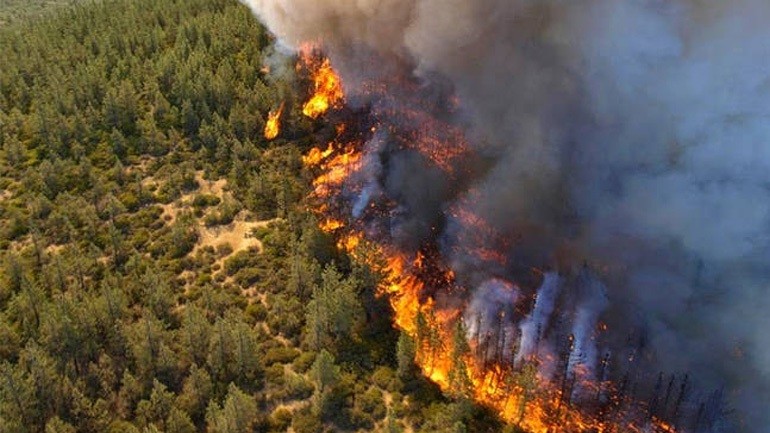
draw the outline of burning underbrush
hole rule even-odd
[[[486,171],[485,155],[472,150],[461,124],[457,99],[451,91],[414,78],[395,78],[366,85],[365,103],[349,104],[340,79],[328,59],[306,47],[297,66],[312,78],[313,86],[303,113],[314,119],[323,116],[334,128],[333,138],[308,151],[302,161],[315,176],[313,198],[321,229],[336,236],[339,247],[384,275],[378,291],[389,298],[394,314],[394,325],[413,338],[418,349],[416,361],[423,373],[450,395],[468,397],[497,411],[502,418],[532,433],[633,432],[661,433],[710,431],[720,412],[721,396],[696,393],[688,376],[649,371],[653,354],[645,350],[645,336],[630,329],[611,329],[605,320],[609,299],[596,267],[559,258],[536,269],[516,251],[530,233],[514,232],[487,220],[477,210],[477,191],[470,187],[473,179]],[[420,186],[403,185],[403,181],[420,179]]]

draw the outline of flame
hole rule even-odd
[[[326,233],[330,233],[335,231],[345,226],[344,222],[333,218],[329,218],[319,223],[319,228]]]
[[[323,58],[319,63],[313,60],[310,49],[304,48],[302,51],[302,60],[311,70],[311,77],[314,86],[313,95],[303,108],[303,114],[308,117],[315,119],[326,113],[331,108],[339,108],[344,100],[344,94],[341,80],[336,71],[332,67],[329,58]]]
[[[314,166],[319,165],[335,151],[334,144],[330,142],[326,150],[322,150],[316,147],[312,148],[306,155],[302,157],[303,164],[307,166]]]
[[[282,103],[278,110],[272,111],[269,112],[267,121],[265,125],[264,135],[267,140],[272,140],[276,138],[280,133],[280,128],[281,126],[280,121],[284,108],[284,103]]]
[[[360,167],[361,154],[352,149],[339,154],[319,165],[325,172],[317,177],[312,184],[316,187],[315,193],[319,196],[328,196],[331,189],[342,184],[349,175]]]
[[[345,251],[354,256],[356,249],[360,244],[363,238],[361,234],[356,233],[352,233],[340,239],[337,244],[338,248]]]
[[[337,128],[337,138],[323,149],[315,146],[303,158],[304,165],[315,173],[313,197],[319,202],[315,212],[321,216],[319,226],[325,232],[334,234],[337,238],[337,247],[349,253],[352,258],[368,265],[382,277],[378,287],[378,295],[387,297],[394,313],[393,325],[414,339],[418,348],[415,361],[424,375],[450,395],[461,394],[495,410],[502,419],[530,433],[582,433],[588,431],[599,433],[677,433],[676,427],[654,418],[637,415],[645,409],[634,406],[633,414],[622,408],[622,399],[608,392],[610,403],[604,408],[586,411],[572,405],[564,386],[537,372],[540,364],[555,364],[555,359],[538,359],[534,356],[522,365],[499,361],[486,361],[473,354],[479,342],[467,341],[469,348],[455,347],[454,333],[462,319],[460,307],[439,306],[433,298],[424,294],[432,288],[442,288],[451,292],[464,290],[456,282],[454,272],[428,251],[407,254],[388,244],[368,239],[354,221],[347,221],[348,212],[341,212],[333,201],[346,179],[360,168],[365,139],[354,135],[348,140],[340,139],[349,127],[341,123]],[[339,79],[326,59],[317,63],[313,74],[316,92],[305,106],[305,115],[315,118],[344,100]],[[409,145],[424,153],[440,167],[448,167],[465,153],[464,141],[458,139],[461,146],[455,147],[450,143],[441,143],[439,139],[451,140],[455,133],[451,131],[440,137],[421,136]],[[499,237],[497,233],[474,215],[455,208],[457,215],[470,222],[480,239],[469,239],[479,257],[491,261],[501,262],[505,259],[481,248],[486,239]],[[578,371],[574,374],[576,383],[596,394],[611,390],[612,385],[604,382],[593,382]],[[606,331],[606,325],[602,323],[599,330]]]

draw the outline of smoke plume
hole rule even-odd
[[[526,309],[528,317],[503,326],[521,337],[517,360],[545,350],[559,351],[538,344],[559,304],[570,304],[574,351],[569,362],[586,374],[623,376],[624,371],[602,372],[601,356],[631,357],[643,350],[651,388],[659,372],[689,376],[704,396],[699,401],[712,401],[710,390],[723,390],[727,405],[737,410],[731,421],[699,423],[702,431],[770,432],[770,4],[766,0],[245,0],[284,44],[295,47],[310,40],[321,45],[341,73],[349,98],[385,112],[392,101],[368,101],[364,83],[406,74],[425,89],[417,103],[412,95],[394,99],[428,105],[454,92],[460,100],[460,109],[442,119],[462,129],[477,159],[464,175],[446,176],[424,169],[418,154],[393,155],[386,165],[371,156],[387,147],[386,132],[378,132],[370,152],[371,179],[362,180],[364,195],[357,197],[354,211],[360,216],[372,196],[385,193],[402,205],[388,228],[398,239],[423,239],[439,222],[442,253],[467,286],[479,288],[471,295],[465,317],[469,334],[484,332],[483,328],[509,306],[511,312],[527,301],[528,285],[538,295]],[[601,320],[617,331],[599,346],[588,333]],[[486,245],[505,257],[490,261],[468,253]],[[552,270],[536,283],[524,281],[532,268]],[[482,223],[468,224],[463,215],[472,212]],[[668,375],[656,386],[664,394]],[[505,291],[506,280],[522,283]]]

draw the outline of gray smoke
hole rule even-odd
[[[558,266],[563,270],[585,260],[601,272],[610,304],[603,316],[612,329],[643,328],[645,345],[655,358],[650,368],[693,375],[706,387],[724,388],[741,421],[737,431],[770,432],[770,225],[770,1],[758,0],[246,0],[259,18],[289,47],[311,40],[323,45],[341,72],[349,93],[356,94],[362,82],[398,64],[413,64],[415,75],[427,79],[436,72],[450,80],[460,98],[474,147],[494,163],[472,182],[473,200],[457,199],[442,208],[469,207],[502,234],[516,234],[517,244],[505,253],[528,266]],[[474,230],[448,216],[452,239],[471,238]],[[453,268],[479,267],[456,247],[449,254]],[[420,173],[402,169],[402,188],[420,188]],[[520,353],[530,353],[534,330],[525,321],[520,328],[524,338]],[[371,65],[372,52],[380,59],[398,59]],[[555,276],[542,285],[559,286]]]

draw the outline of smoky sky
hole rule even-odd
[[[770,141],[770,2],[763,0],[245,0],[286,47],[313,40],[323,46],[341,72],[348,93],[355,94],[367,75],[387,71],[387,65],[374,65],[361,52],[378,53],[384,58],[404,59],[418,78],[438,73],[450,80],[461,102],[469,141],[494,162],[472,185],[473,210],[503,233],[534,227],[526,241],[542,263],[567,250],[572,258],[601,265],[610,306],[606,308],[609,323],[634,321],[645,328],[657,362],[668,371],[693,373],[707,386],[725,386],[740,423],[730,430],[770,433]],[[463,196],[444,207],[462,206]],[[449,229],[466,230],[449,219]],[[451,257],[462,268],[464,257]]]

